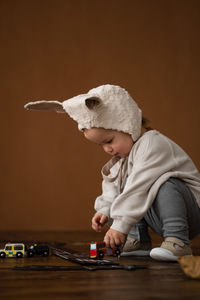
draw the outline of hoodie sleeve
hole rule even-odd
[[[133,165],[129,175],[124,189],[122,193],[116,197],[115,201],[111,204],[111,217],[114,220],[111,228],[126,234],[130,231],[131,227],[133,226],[144,216],[154,200],[156,195],[154,195],[151,188],[158,178],[171,170],[176,164],[174,157],[173,150],[170,144],[165,137],[156,132],[146,135],[146,137],[140,140],[135,144],[135,148],[132,154],[133,156]]]
[[[118,184],[118,180],[113,181],[115,182],[111,182],[104,180],[102,182],[102,195],[101,195],[96,198],[94,207],[97,212],[100,213],[107,215],[109,218],[110,216],[110,208],[113,202],[118,196],[120,193],[119,187]],[[119,167],[119,163],[115,163],[117,164],[113,166],[110,171],[111,173],[111,175],[113,175]]]
[[[110,208],[114,200],[118,195],[117,191],[117,187],[114,182],[107,182],[104,180],[103,179],[102,186],[102,195],[101,195],[96,198],[94,207],[97,212],[100,213],[101,213],[109,217],[110,217]]]

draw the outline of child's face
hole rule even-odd
[[[131,136],[129,134],[121,132],[115,130],[111,130],[100,128],[94,128],[90,129],[85,129],[84,131],[84,135],[89,141],[93,142],[102,146],[104,151],[109,154],[113,156],[117,156],[124,157],[128,156],[130,152],[133,145],[133,141]]]

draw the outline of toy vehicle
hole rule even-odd
[[[25,245],[22,243],[8,243],[6,244],[4,249],[0,249],[0,256],[1,258],[10,257],[15,257],[20,258],[24,256],[25,254]]]
[[[120,256],[120,254],[121,252],[119,248],[117,248],[114,250],[110,248],[106,247],[105,243],[103,242],[94,242],[90,243],[90,258],[96,258],[101,259],[106,255]]]
[[[45,256],[49,256],[49,247],[45,245],[41,245],[33,244],[35,245],[31,245],[29,248],[28,250],[27,248],[27,255],[28,257],[32,257],[36,255]]]

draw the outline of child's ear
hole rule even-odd
[[[93,97],[85,99],[85,104],[88,108],[88,109],[92,110],[93,109],[101,103],[101,100],[97,97]]]
[[[63,108],[63,106],[61,102],[57,101],[50,101],[42,100],[40,101],[30,102],[24,105],[24,108],[28,110],[51,110],[55,111],[59,113],[66,113],[66,112]]]

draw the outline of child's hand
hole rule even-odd
[[[109,229],[106,234],[104,238],[104,242],[105,242],[107,247],[112,247],[110,248],[115,249],[117,247],[123,247],[123,246],[125,243],[127,235],[124,234],[118,231],[111,229]]]
[[[101,232],[102,228],[106,223],[108,220],[108,216],[105,215],[100,213],[96,213],[92,219],[92,227],[95,231],[100,232]]]

